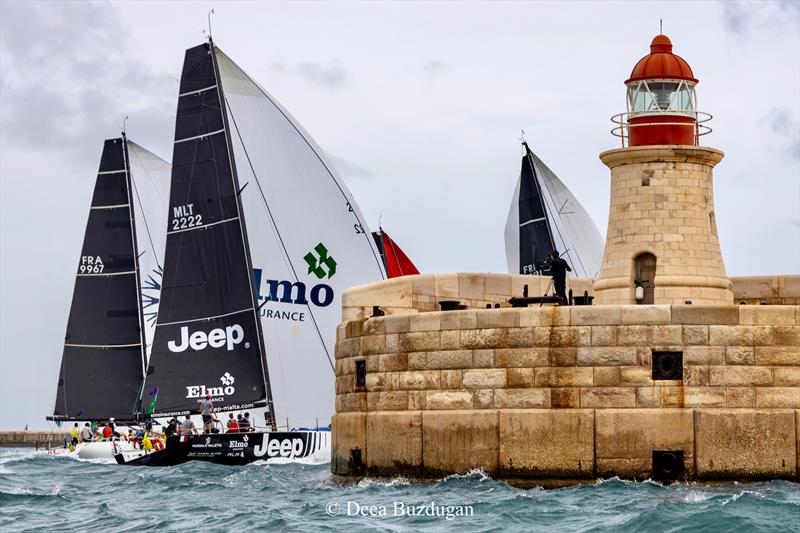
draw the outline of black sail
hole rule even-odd
[[[551,251],[556,249],[548,219],[542,190],[534,167],[532,155],[528,145],[524,142],[525,154],[522,159],[519,200],[519,244],[520,274],[535,274],[541,271],[540,266],[547,258]]]
[[[257,313],[246,233],[238,194],[240,190],[230,152],[226,122],[221,109],[221,89],[218,84],[210,43],[186,50],[178,101],[164,270],[160,304],[142,408],[146,414],[154,416],[199,412],[199,401],[211,393],[216,409],[235,410],[266,405],[268,394],[263,355],[263,341]]]
[[[93,420],[110,418],[131,419],[142,383],[144,352],[143,348],[138,269],[130,180],[126,143],[123,137],[105,141],[77,272],[62,358],[53,419]]]

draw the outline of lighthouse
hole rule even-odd
[[[697,109],[696,87],[699,82],[687,61],[674,53],[672,43],[666,35],[659,34],[652,40],[649,53],[637,62],[625,83],[627,111],[611,117],[616,126],[611,132],[621,139],[622,147],[601,153],[599,158],[611,170],[611,189],[608,227],[602,265],[593,288],[598,304],[731,304],[733,300],[719,245],[713,197],[713,168],[725,155],[719,150],[700,146],[700,139],[712,129],[707,125],[712,116]]]

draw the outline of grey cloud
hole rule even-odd
[[[782,152],[796,160],[800,160],[800,122],[789,110],[785,109],[774,108],[765,116],[764,120],[768,125],[779,141],[776,145],[780,148]]]
[[[450,69],[451,67],[450,65],[439,60],[432,60],[425,63],[422,68],[425,75],[432,78]]]
[[[51,147],[75,158],[96,157],[102,139],[118,134],[124,115],[132,116],[131,124],[142,124],[141,135],[132,135],[144,144],[144,132],[170,130],[170,112],[177,88],[172,76],[152,72],[140,62],[117,60],[125,55],[124,43],[119,39],[124,30],[112,5],[79,2],[37,3],[4,2],[0,50],[4,67],[4,74],[0,86],[3,113],[2,130],[4,144],[28,147]]]
[[[305,62],[295,65],[287,65],[281,62],[275,62],[270,65],[271,70],[280,74],[298,74],[311,84],[329,88],[337,88],[345,86],[350,77],[350,73],[344,67],[337,63],[326,65],[316,62]]]
[[[370,178],[374,176],[370,171],[356,164],[345,159],[333,156],[329,156],[336,168],[345,179],[352,178]]]
[[[751,1],[747,2],[725,0],[721,3],[723,24],[727,30],[739,37],[745,37],[756,27],[778,23],[797,22],[800,11],[800,2],[796,0],[784,0],[755,2]]]

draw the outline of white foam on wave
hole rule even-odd
[[[410,481],[406,478],[402,476],[397,476],[390,479],[385,479],[363,478],[355,485],[359,488],[367,488],[372,486],[383,487],[390,487],[410,485]]]
[[[482,482],[492,478],[482,469],[478,468],[474,468],[463,474],[452,474],[447,476],[442,479],[442,481],[446,481],[454,479],[477,479]]]

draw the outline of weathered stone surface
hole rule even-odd
[[[601,476],[650,477],[652,470],[652,450],[682,450],[684,454],[685,467],[688,472],[693,472],[694,435],[692,410],[679,409],[605,409],[595,411],[595,430],[597,467],[597,475]]]
[[[755,407],[755,387],[726,387],[726,399],[727,407],[747,408],[751,408]]]
[[[775,386],[791,386],[800,387],[800,367],[777,367],[773,369],[773,382]]]
[[[636,347],[625,346],[627,347],[582,347],[577,349],[577,364],[583,366],[610,366],[633,365],[637,365],[637,351]]]
[[[791,326],[795,325],[794,309],[792,306],[772,305],[768,305],[750,306],[744,305],[739,307],[739,323],[743,325]]]
[[[498,367],[528,367],[545,366],[549,364],[549,348],[510,348],[508,349],[497,349],[495,352],[495,365]]]
[[[633,324],[637,325],[646,324],[670,324],[671,320],[671,306],[667,305],[621,305],[621,324]]]
[[[549,411],[535,410],[522,410],[518,411],[502,411],[499,416],[500,445],[499,456],[500,469],[507,475],[528,477],[583,478],[593,478],[594,456],[593,435],[594,433],[592,410]]]
[[[686,387],[684,391],[684,407],[726,407],[726,392],[724,387]]]
[[[558,326],[552,328],[551,332],[550,341],[551,346],[556,347],[569,347],[590,346],[591,342],[591,328],[588,326]]]
[[[440,349],[440,333],[437,331],[429,332],[399,333],[399,345],[396,351],[401,352],[430,351],[434,351]]]
[[[408,404],[408,391],[385,391],[383,392],[367,392],[367,399],[368,411],[406,411]]]
[[[442,389],[441,371],[429,370],[423,371],[419,371],[414,371],[390,373],[391,376],[396,376],[397,384],[394,388],[402,390],[423,390]]]
[[[637,325],[627,325],[617,327],[617,346],[646,346],[650,344],[649,337],[649,330],[647,326]]]
[[[441,317],[441,325],[443,329],[475,329],[477,326],[477,315],[475,310],[460,310],[443,313]]]
[[[533,328],[528,327],[524,328],[515,328],[517,327],[508,329],[507,334],[507,346],[510,348],[524,348],[534,346],[533,335]]]
[[[356,356],[361,353],[361,337],[354,337],[352,338],[346,338],[337,342],[335,352],[337,358],[343,358]]]
[[[769,345],[773,343],[774,331],[770,326],[737,326],[709,325],[709,342],[711,345],[726,346],[742,346],[763,345]]]
[[[727,365],[751,365],[755,364],[755,355],[754,348],[750,346],[727,346],[725,354],[726,352],[725,360]]]
[[[425,472],[430,475],[440,475],[444,473],[465,473],[472,469],[479,468],[488,473],[493,473],[497,471],[499,450],[498,435],[498,413],[495,409],[484,411],[451,411],[447,412],[423,411],[423,460]]]
[[[474,391],[474,402],[473,404],[475,409],[490,409],[494,407],[494,390],[490,389],[479,389]]]
[[[451,350],[447,351],[435,351],[427,352],[427,358],[426,365],[429,370],[440,369],[458,369],[471,368],[473,364],[473,354],[471,350]]]
[[[386,354],[381,354],[378,358],[378,371],[383,372],[403,371],[408,370],[408,354],[404,353],[388,353]]]
[[[575,366],[577,363],[577,358],[578,348],[550,348],[550,364],[553,366]]]
[[[755,391],[756,393],[755,403],[757,408],[800,408],[800,387],[756,387]]]
[[[410,411],[416,411],[426,409],[427,405],[427,391],[407,391],[408,395],[408,405],[407,409]]]
[[[682,305],[674,305],[672,308],[672,324],[679,324],[697,325],[707,324],[727,324],[734,325],[739,323],[739,306],[731,305],[726,306]]]
[[[366,418],[367,447],[369,451],[368,474],[384,474],[394,475],[405,472],[418,472],[422,461],[422,414],[418,412],[405,412],[396,412],[369,413]]]
[[[739,366],[728,366],[722,367],[712,366],[710,369],[710,385],[714,386],[729,385],[740,386],[745,385],[771,385],[773,382],[772,369],[765,367]]]
[[[616,343],[616,328],[612,326],[591,326],[591,346],[614,346]]]
[[[472,370],[465,370],[463,373],[463,387],[472,389],[493,388],[501,388],[506,386],[506,369],[474,369]]]
[[[678,346],[682,344],[682,326],[678,325],[656,325],[651,326],[650,335],[651,335],[650,342],[655,346]]]
[[[507,371],[507,387],[511,388],[526,387],[535,387],[535,368],[509,368]]]
[[[636,387],[636,407],[643,408],[660,407],[661,387],[657,386],[650,386],[648,387]]]
[[[687,387],[708,386],[710,385],[710,370],[708,366],[684,365],[683,381]]]
[[[520,324],[521,327],[545,326],[550,327],[553,323],[552,311],[548,308],[533,307],[535,308],[522,308],[519,310]],[[567,312],[567,321],[569,317],[568,310]],[[565,324],[569,324],[568,320]]]
[[[633,367],[620,367],[620,384],[623,386],[641,386],[654,384],[651,378],[652,374],[652,369],[648,367],[642,367],[637,366]]]
[[[481,349],[477,350],[473,350],[473,366],[476,368],[489,368],[495,366],[495,350],[491,349]]]
[[[685,394],[686,388],[680,385],[676,386],[665,385],[660,387],[660,391],[661,395],[660,400],[660,406],[664,408],[681,408],[685,407]],[[674,382],[663,382],[666,383],[676,383]]]
[[[348,412],[367,411],[367,392],[358,392],[356,393],[337,394],[335,404],[336,411],[341,413]]]
[[[683,341],[683,345],[708,345],[709,341],[709,331],[707,325],[682,325]]]
[[[593,386],[593,368],[569,367],[542,367],[535,370],[535,386],[540,387],[570,387]]]
[[[715,346],[686,346],[683,351],[683,357],[684,365],[722,365],[725,361],[725,347]]]
[[[363,333],[363,324],[364,320],[363,319],[359,320],[348,321],[345,325],[345,334],[346,338],[360,337]]]
[[[407,354],[408,356],[408,366],[409,370],[423,370],[427,368],[427,352],[412,352]]]
[[[494,395],[494,403],[496,408],[503,409],[545,408],[550,407],[550,388],[516,388],[514,389],[496,389]]]
[[[755,351],[756,365],[762,365],[766,366],[771,365],[800,365],[800,347],[782,347],[766,346],[762,347],[756,346]]]
[[[410,315],[390,315],[384,317],[384,332],[387,334],[405,333],[410,331]]]
[[[381,335],[385,333],[384,328],[384,317],[373,317],[366,320],[363,325],[363,336]]]
[[[427,312],[410,315],[409,319],[410,323],[410,331],[414,332],[437,331],[441,331],[441,319],[442,313],[438,312]]]
[[[620,369],[619,367],[593,367],[593,385],[603,387],[614,386],[618,386],[621,380]]]
[[[794,477],[797,464],[795,442],[794,413],[790,411],[737,409],[739,410],[697,410],[696,427],[697,473],[699,477],[713,479],[727,478],[776,477]]]
[[[775,326],[773,329],[774,338],[773,342],[777,345],[782,345],[796,347],[800,352],[800,326]],[[762,342],[759,344],[767,344]]]
[[[332,434],[335,446],[332,451],[331,468],[334,473],[343,474],[353,474],[351,460],[351,450],[356,449],[361,450],[364,463],[368,461],[366,418],[366,413],[348,413],[336,412],[332,418]]]
[[[440,332],[440,346],[441,350],[455,350],[459,349],[460,345],[460,330],[444,330]]]
[[[635,388],[631,387],[597,387],[593,388],[580,388],[581,408],[615,408],[636,407],[636,397]]]
[[[616,325],[621,323],[621,306],[573,306],[568,309],[570,309],[570,324],[574,326],[601,325]]]
[[[473,394],[469,391],[428,391],[426,397],[426,409],[431,410],[469,409],[473,408]]]
[[[486,309],[476,311],[478,328],[518,328],[520,325],[520,313],[515,309]]]
[[[566,408],[580,408],[580,389],[576,387],[566,387],[562,388],[551,388],[551,408],[557,409]]]

